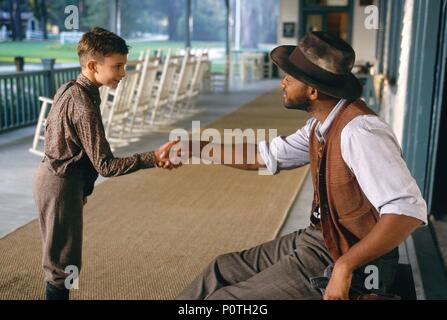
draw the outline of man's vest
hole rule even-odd
[[[316,122],[311,131],[309,148],[311,172],[314,188],[313,210],[319,205],[321,226],[326,245],[334,261],[349,250],[352,246],[367,235],[379,220],[379,214],[364,194],[355,176],[343,160],[341,149],[341,134],[344,127],[354,118],[361,115],[376,115],[362,100],[356,100],[341,109],[335,118],[326,136],[326,143],[320,143],[315,134]]]

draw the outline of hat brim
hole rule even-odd
[[[310,75],[301,70],[289,60],[289,56],[296,47],[297,46],[285,45],[276,48],[271,51],[270,56],[273,62],[282,70],[293,77],[319,90],[323,93],[333,97],[354,100],[358,99],[362,93],[362,86],[359,80],[354,74],[350,73],[336,86],[323,83],[314,78]]]

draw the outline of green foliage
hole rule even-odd
[[[194,0],[193,3],[193,40],[204,41],[225,41],[226,16],[225,13],[226,9],[224,1],[206,0]]]
[[[93,1],[84,1],[84,11],[80,19],[80,26],[82,30],[88,30],[95,26],[101,27],[109,30],[110,9],[109,8],[111,0],[95,0]]]
[[[39,41],[37,42],[5,42],[1,44],[0,57],[0,62],[7,62],[12,64],[15,56],[25,56],[25,63],[40,63],[42,58],[46,58],[51,57],[56,58],[56,63],[73,62],[77,62],[78,58],[76,52],[76,44],[60,44],[56,42],[46,41]],[[158,41],[128,41],[128,43],[131,47],[130,52],[130,59],[136,59],[142,50],[151,49],[151,50],[162,49],[165,51],[171,47],[174,51],[179,48],[184,48],[184,42]],[[193,42],[193,48],[223,48],[223,44],[216,42]]]
[[[121,16],[121,35],[126,38],[137,38],[146,33],[163,33],[168,35],[170,41],[185,41],[185,30],[186,0],[119,0]],[[94,26],[99,26],[112,30],[115,23],[112,11],[115,0],[46,0],[47,18],[48,23],[58,25],[61,31],[65,30],[64,23],[67,16],[64,11],[67,5],[75,5],[79,7],[81,31],[85,31]],[[277,20],[279,0],[241,0],[243,30],[245,34],[244,38],[250,38],[260,42],[272,42],[276,40]],[[226,23],[226,11],[225,0],[192,0],[193,30],[192,41],[225,41]],[[41,0],[20,0],[22,12],[31,10],[39,20],[42,16]],[[0,9],[8,11],[10,0],[0,0]],[[234,12],[235,0],[230,0],[230,5]],[[248,14],[255,10],[254,18]]]

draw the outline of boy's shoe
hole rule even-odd
[[[46,290],[46,300],[69,300],[69,290],[64,288],[65,289],[60,289],[49,283],[47,283]]]

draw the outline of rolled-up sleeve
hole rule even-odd
[[[290,169],[300,167],[309,163],[309,141],[310,131],[315,120],[313,117],[307,121],[305,126],[293,134],[288,136],[281,136],[274,138],[271,142],[261,141],[258,146],[259,152],[268,170],[272,174],[276,174],[283,169]]]
[[[410,216],[418,219],[427,225],[427,207],[415,180],[412,176],[402,156],[400,147],[390,127],[377,116],[362,116],[354,119],[343,129],[341,140],[342,155],[344,160],[354,174],[365,195],[381,215],[386,214],[394,214]]]

